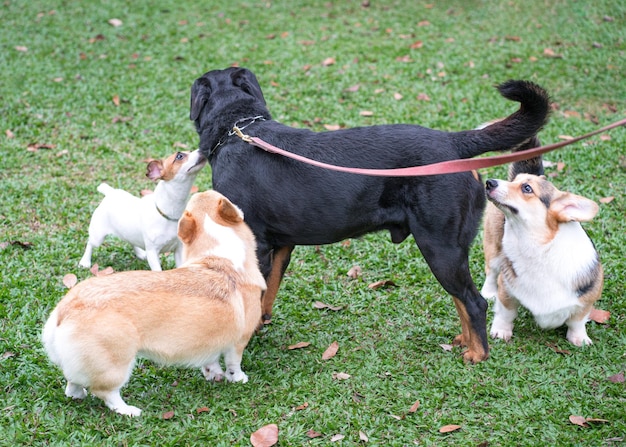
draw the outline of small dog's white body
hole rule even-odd
[[[136,255],[141,259],[147,259],[150,268],[155,271],[162,270],[159,255],[166,252],[174,252],[176,267],[182,264],[182,248],[177,236],[177,223],[185,207],[194,180],[200,169],[206,164],[206,160],[197,149],[192,152],[177,152],[162,160],[153,160],[148,163],[146,176],[159,181],[153,193],[140,198],[120,189],[116,189],[104,183],[98,186],[97,190],[105,196],[92,215],[89,227],[89,236],[85,251],[78,265],[86,268],[90,267],[93,250],[101,245],[107,235],[113,235],[131,244]]]
[[[161,364],[200,367],[207,380],[222,380],[246,382],[248,378],[241,368],[242,352],[261,321],[261,294],[267,286],[257,264],[255,238],[243,219],[241,211],[215,190],[193,195],[179,223],[179,235],[183,244],[185,262],[182,267],[165,271],[131,271],[90,278],[73,287],[54,309],[44,327],[42,338],[48,357],[62,369],[67,382],[66,395],[79,400],[87,396],[87,389],[103,400],[109,408],[121,414],[139,416],[142,410],[124,403],[119,390],[129,379],[137,356],[145,357]],[[219,362],[223,354],[226,366],[225,374]]]
[[[568,328],[567,339],[577,346],[592,343],[586,332],[585,324],[594,303],[601,295],[603,279],[602,269],[596,249],[579,222],[593,219],[599,207],[592,201],[583,197],[559,191],[544,178],[528,174],[519,174],[513,182],[498,180],[487,180],[487,197],[505,215],[504,228],[500,247],[489,235],[485,235],[485,249],[486,261],[489,267],[485,285],[481,291],[484,296],[497,296],[494,306],[494,319],[490,331],[492,337],[507,340],[512,336],[513,322],[517,315],[517,305],[521,304],[530,311],[541,328],[555,328],[567,323]],[[495,210],[491,210],[487,217],[493,219]]]

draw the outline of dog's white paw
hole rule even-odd
[[[493,325],[492,326],[490,332],[491,337],[501,339],[507,342],[511,339],[512,335],[512,328],[497,327]]]
[[[580,334],[572,333],[569,330],[566,336],[567,340],[574,345],[580,347],[589,345],[593,344],[592,340],[590,339],[586,333],[586,332]]]
[[[486,299],[492,300],[496,298],[498,293],[497,284],[493,281],[486,281],[481,290],[481,295]]]
[[[116,412],[116,413],[133,417],[137,417],[141,415],[142,410],[134,406],[126,405],[112,409]]]
[[[213,381],[218,382],[224,380],[224,373],[219,363],[213,363],[202,367],[201,370],[204,376],[207,381]]]
[[[79,266],[83,268],[90,268],[91,266],[91,259],[89,258],[83,257],[79,262]]]
[[[65,391],[65,395],[74,399],[83,399],[87,396],[87,392],[84,387],[81,386],[73,383],[72,382],[68,382]]]
[[[228,368],[226,375],[226,379],[230,382],[240,382],[245,383],[249,380],[247,375],[240,369],[237,370]]]

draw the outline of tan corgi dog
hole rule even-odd
[[[564,324],[568,325],[567,338],[573,345],[580,346],[593,343],[586,333],[585,325],[595,302],[600,298],[603,285],[603,272],[597,251],[579,222],[590,221],[600,209],[594,201],[571,193],[560,191],[543,176],[521,173],[511,182],[492,179],[486,181],[487,198],[497,209],[491,209],[486,216],[484,246],[487,269],[487,279],[482,291],[483,295],[488,296],[497,293],[494,308],[494,318],[490,332],[492,337],[507,340],[512,336],[513,325],[519,303],[530,311],[541,328],[555,328]],[[504,226],[501,234],[489,232],[495,227],[487,221],[498,218],[498,210],[504,214]]]
[[[137,355],[165,365],[200,367],[207,380],[248,381],[247,377],[240,367],[243,351],[261,320],[261,298],[266,283],[259,270],[254,236],[243,220],[243,213],[225,197],[213,190],[192,195],[179,223],[178,234],[183,244],[184,264],[179,268],[166,271],[131,271],[87,279],[71,289],[52,312],[43,329],[43,344],[52,362],[60,366],[67,381],[65,395],[82,400],[89,392],[102,399],[109,408],[121,414],[139,417],[141,409],[126,404],[119,392],[129,379]],[[222,371],[219,359],[223,354],[227,372]]]

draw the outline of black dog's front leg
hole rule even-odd
[[[261,271],[266,281],[267,288],[263,295],[262,302],[262,324],[268,324],[271,322],[273,305],[285,272],[289,264],[291,256],[294,246],[273,247],[269,249],[260,245],[257,250],[258,254]]]

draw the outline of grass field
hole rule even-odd
[[[152,2],[5,0],[0,7],[0,123],[0,373],[1,393],[0,445],[225,446],[250,444],[250,434],[268,424],[278,424],[280,446],[322,445],[439,446],[617,446],[626,444],[626,299],[624,295],[626,228],[626,130],[621,128],[548,155],[550,176],[557,186],[601,202],[599,216],[584,226],[599,249],[605,270],[605,289],[598,307],[612,313],[607,324],[588,323],[593,345],[580,349],[567,344],[564,328],[541,332],[527,312],[521,312],[511,343],[492,341],[490,360],[473,366],[462,363],[459,349],[446,346],[461,329],[452,301],[435,280],[412,241],[393,246],[383,233],[325,247],[297,247],[275,306],[273,323],[251,341],[242,363],[251,380],[246,384],[206,383],[199,371],[161,367],[141,360],[122,396],[145,412],[133,420],[110,412],[96,397],[74,403],[64,396],[63,374],[47,360],[39,339],[44,320],[66,290],[61,279],[70,272],[84,279],[92,274],[76,267],[84,249],[90,215],[101,199],[95,188],[102,180],[136,194],[154,186],[144,177],[146,159],[197,146],[198,139],[189,117],[189,91],[194,79],[209,70],[238,64],[255,71],[275,120],[316,130],[385,123],[414,123],[445,130],[463,130],[514,111],[516,105],[503,100],[492,86],[510,78],[534,80],[552,93],[555,111],[540,138],[547,143],[584,133],[624,117],[626,106],[626,3],[617,0],[437,1],[262,1],[202,2],[158,0]],[[94,262],[118,270],[147,269],[127,245],[112,239],[95,253]],[[483,284],[483,260],[480,235],[472,248],[471,265],[476,283]],[[200,190],[211,188],[209,167],[195,181]],[[506,176],[506,166],[482,171],[483,178]],[[340,347],[333,359],[322,360],[322,354],[334,340]],[[585,427],[571,423],[570,416],[599,419]],[[350,279],[346,274],[354,264],[363,268],[361,279]],[[389,279],[396,285],[372,290],[369,283]],[[454,424],[461,428],[444,435],[439,429]],[[311,343],[304,349],[288,349],[299,341]],[[316,301],[341,309],[317,309]]]

